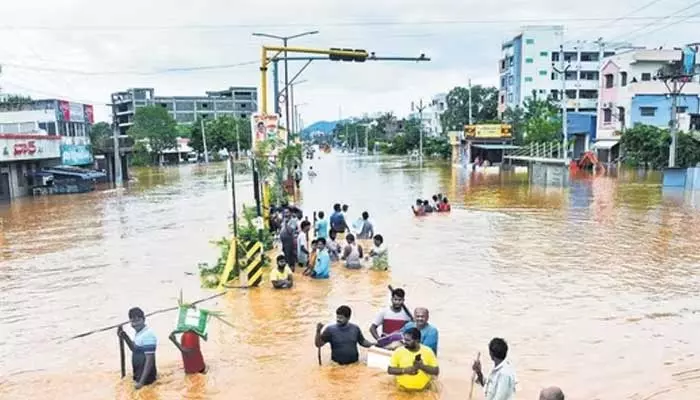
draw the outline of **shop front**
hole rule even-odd
[[[61,163],[61,138],[57,136],[52,136],[40,134],[0,134],[0,201],[6,202],[15,198],[30,195],[32,188],[27,177],[32,173],[46,167],[52,167]]]

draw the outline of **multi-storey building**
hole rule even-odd
[[[224,90],[206,92],[206,96],[171,96],[165,97],[155,96],[153,88],[132,88],[125,91],[112,94],[115,104],[113,105],[120,129],[120,133],[124,136],[133,123],[134,113],[137,108],[149,105],[159,105],[165,108],[178,124],[186,124],[195,122],[200,118],[215,118],[225,115],[246,118],[257,111],[258,104],[257,87],[231,87]]]
[[[622,131],[637,124],[642,124],[668,128],[671,120],[672,97],[666,84],[657,77],[659,70],[668,66],[681,64],[682,56],[682,49],[634,49],[619,53],[604,60],[600,70],[600,96],[597,114],[597,141],[595,146],[598,152],[598,157],[603,161],[616,159],[619,153],[618,144]],[[677,97],[678,128],[682,131],[700,127],[700,84],[696,75],[692,80],[684,84],[682,91]]]
[[[434,136],[439,136],[443,131],[441,121],[441,116],[447,107],[447,94],[443,93],[440,93],[433,96],[430,102],[421,113],[418,112],[414,104],[412,104],[412,111],[409,115],[409,118],[414,119],[422,119],[423,132],[427,135]]]
[[[535,93],[539,98],[549,96],[558,101],[562,88],[561,76],[554,69],[560,67],[560,46],[563,46],[565,62],[569,67],[565,74],[567,109],[573,111],[595,113],[597,108],[599,71],[602,59],[615,54],[614,48],[629,47],[626,43],[611,44],[602,42],[564,41],[564,26],[524,26],[519,34],[502,44],[502,56],[499,62],[500,88],[499,93],[499,114],[510,108],[523,105],[525,99]]]

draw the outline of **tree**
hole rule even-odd
[[[623,132],[620,142],[620,146],[625,150],[625,162],[629,165],[639,167],[661,168],[667,165],[668,157],[668,147],[670,143],[670,136],[666,130],[653,126],[639,124]]]
[[[455,130],[461,131],[469,122],[469,89],[464,87],[454,87],[448,94],[446,100],[447,109],[441,116],[441,122],[444,131]],[[498,96],[498,89],[494,87],[484,87],[480,85],[474,85],[471,90],[472,105],[471,109],[473,122],[476,124],[497,120]]]
[[[9,111],[20,111],[24,110],[33,103],[32,98],[28,96],[10,94],[0,97],[0,110]]]
[[[154,153],[160,156],[164,150],[177,147],[177,125],[175,121],[169,114],[165,108],[158,106],[148,106],[137,108],[134,117],[134,125],[129,129],[128,133],[136,139],[141,139],[146,140],[149,145],[151,153]]]
[[[105,147],[105,141],[112,136],[112,129],[108,123],[104,122],[98,122],[91,127],[89,136],[93,151],[93,154],[102,153]]]
[[[550,97],[544,98],[538,98],[536,93],[533,89],[532,96],[526,98],[524,104],[524,116],[526,136],[524,141],[527,143],[551,142],[561,140],[561,118],[557,107],[553,102]]]
[[[507,124],[511,125],[515,145],[519,145],[524,143],[525,132],[526,126],[525,116],[525,112],[522,107],[517,106],[513,108],[507,108],[503,114],[503,122]]]
[[[211,120],[204,119],[204,126],[207,144],[207,150],[211,152],[217,152],[221,150],[235,151],[238,145],[241,150],[247,150],[251,148],[251,131],[250,122],[245,119],[225,115]],[[198,121],[191,126],[191,137],[190,146],[198,152],[204,152],[201,128],[201,122]]]

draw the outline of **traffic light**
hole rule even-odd
[[[331,48],[330,51],[329,57],[331,61],[364,62],[369,56],[366,50],[359,49],[349,49]],[[343,54],[333,53],[335,52],[343,52]]]
[[[474,125],[466,125],[465,128],[465,135],[473,137],[476,136],[476,126]]]
[[[502,124],[501,127],[501,137],[511,137],[512,135],[512,129],[511,125],[507,124]]]

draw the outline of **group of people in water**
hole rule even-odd
[[[424,216],[436,212],[451,212],[451,206],[448,199],[442,193],[438,193],[440,194],[433,195],[431,200],[423,199],[416,199],[416,203],[411,208],[415,216]]]

